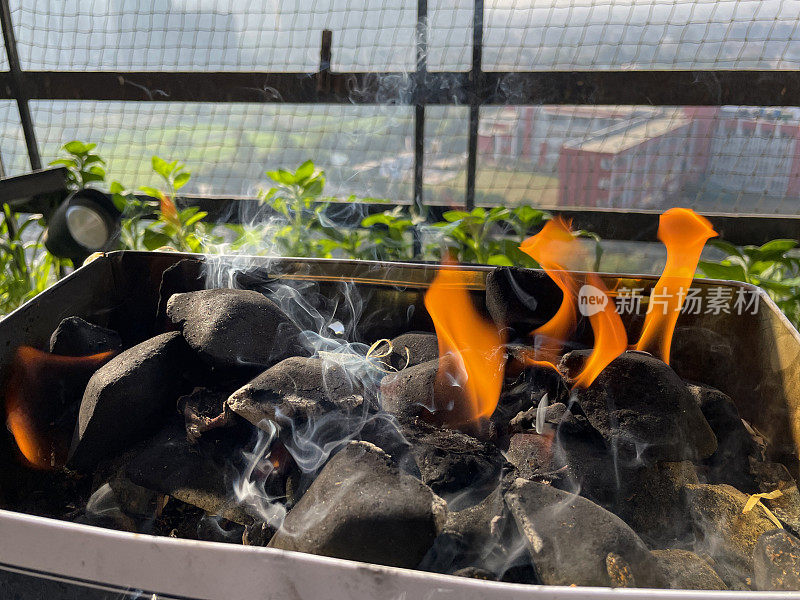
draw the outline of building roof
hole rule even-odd
[[[567,105],[559,106],[547,106],[542,109],[546,114],[554,116],[565,116],[577,118],[610,118],[627,119],[639,116],[664,114],[668,109],[661,107],[646,106],[642,105],[636,106],[632,106],[602,105],[598,106],[584,105]]]
[[[658,119],[647,119],[631,126],[623,128],[617,126],[610,128],[591,137],[584,141],[569,145],[569,147],[590,152],[616,154],[628,149],[639,145],[646,141],[669,133],[689,123],[689,119],[673,117]]]

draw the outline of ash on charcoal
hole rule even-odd
[[[297,424],[306,422],[334,410],[347,413],[360,411],[364,403],[363,391],[341,364],[317,358],[290,357],[267,370],[231,395],[226,404],[230,409],[256,426],[262,425],[266,420],[284,424]]]
[[[689,384],[687,388],[695,399],[718,440],[717,450],[709,457],[703,461],[706,477],[709,483],[727,483],[745,492],[754,489],[754,481],[750,471],[750,457],[758,457],[759,451],[751,435],[745,427],[733,402],[727,395],[709,386]]]
[[[380,392],[381,403],[384,410],[395,416],[402,422],[413,422],[418,416],[430,422],[434,421],[434,412],[436,405],[434,397],[438,395],[447,404],[455,404],[456,400],[450,398],[460,396],[458,387],[437,385],[437,375],[439,368],[439,360],[435,359],[400,371],[396,373],[387,374],[381,381]]]
[[[599,435],[589,423],[585,416],[581,414],[576,414],[562,402],[549,403],[549,398],[544,398],[546,406],[539,404],[519,413],[510,420],[510,431],[514,433],[532,432],[540,429],[542,433],[556,431],[574,435]],[[573,405],[574,409],[579,409],[578,405]]]
[[[175,538],[237,544],[241,544],[244,534],[244,526],[216,516],[210,515],[200,508],[180,501],[169,496],[164,508],[149,527],[143,532]]]
[[[674,370],[680,377],[693,382],[699,382],[727,392],[732,393],[736,390],[729,390],[730,382],[736,380],[734,376],[736,367],[732,345],[725,337],[707,328],[695,326],[681,326],[676,328],[671,342],[670,357],[670,364]]]
[[[262,522],[253,522],[253,523],[246,525],[242,537],[242,544],[249,546],[267,546],[270,540],[277,530],[269,524]]]
[[[777,590],[796,591],[800,590],[800,540],[783,530],[778,529],[764,533],[759,537],[754,552],[754,584],[756,590]]]
[[[715,562],[715,569],[728,586],[737,589],[741,589],[753,572],[753,552],[760,535],[775,528],[761,506],[757,505],[747,513],[742,512],[749,496],[726,484],[713,485],[709,484],[685,485],[684,491],[694,530],[697,536],[696,548],[711,556]]]
[[[470,402],[463,387],[454,382],[450,376],[439,376],[439,370],[444,369],[447,374],[458,372],[456,360],[450,353],[440,359],[430,361],[384,376],[380,385],[380,396],[382,409],[397,417],[401,423],[410,423],[417,419],[436,426],[458,427],[466,431],[478,433]]]
[[[783,524],[789,528],[796,535],[800,535],[800,492],[795,481],[789,473],[788,469],[782,464],[778,463],[753,461],[751,469],[756,481],[756,485],[758,493],[771,493],[777,490],[782,493],[776,498],[763,498],[759,500],[768,507]]]
[[[165,269],[161,277],[156,318],[156,326],[160,331],[173,330],[174,326],[167,315],[167,306],[170,299],[174,294],[200,291],[206,288],[207,272],[207,266],[194,259],[181,260]]]
[[[441,573],[462,574],[469,572],[490,573],[494,579],[518,583],[538,583],[535,572],[530,566],[530,556],[513,520],[508,513],[502,496],[511,484],[504,481],[480,503],[465,509],[449,513],[442,532],[437,538],[418,568],[422,570]]]
[[[497,406],[491,418],[500,434],[520,432],[527,428],[535,428],[535,419],[536,409],[542,399],[546,397],[548,405],[555,405],[560,404],[565,406],[570,402],[568,387],[559,373],[551,368],[536,366],[526,366],[513,380],[504,384]],[[513,355],[514,349],[508,351]],[[525,413],[525,417],[519,413]],[[534,426],[528,427],[529,423]],[[531,417],[526,420],[526,416]]]
[[[684,486],[698,483],[697,473],[693,464],[687,460],[680,462],[661,462],[628,472],[623,477],[621,499],[616,505],[614,512],[629,524],[636,533],[652,547],[668,547],[685,538],[689,533],[690,523],[683,495]]]
[[[135,520],[123,508],[119,500],[109,484],[105,484],[94,492],[87,502],[83,513],[74,522],[100,527],[131,532],[137,532],[138,528]]]
[[[164,422],[164,416],[174,410],[175,402],[184,384],[181,376],[191,359],[191,352],[180,334],[173,332],[157,336],[123,352],[99,369],[89,381],[82,399],[68,463],[71,467],[81,471],[90,471],[101,459],[122,451],[156,431]]]
[[[126,477],[119,476],[112,479],[107,484],[113,492],[119,504],[126,513],[138,519],[149,519],[160,512],[165,502],[165,498],[162,494],[135,484]]]
[[[465,567],[467,568],[460,569],[452,573],[452,575],[468,578],[477,579],[487,581],[495,581],[497,580],[494,574],[488,571],[474,567]]]
[[[588,388],[576,391],[578,403],[592,425],[605,439],[609,446],[618,448],[621,455],[651,462],[693,460],[710,456],[716,451],[717,445],[715,436],[699,407],[682,381],[668,365],[645,353],[627,352],[617,358],[605,368]],[[572,351],[562,358],[559,369],[568,376],[574,376],[580,371],[589,355],[589,351]]]
[[[399,370],[433,360],[438,359],[439,355],[437,336],[433,333],[417,332],[409,332],[391,339],[388,344],[384,342],[376,347],[374,354],[380,358],[379,360],[389,368]]]
[[[223,431],[235,426],[239,423],[237,415],[226,409],[225,404],[229,395],[220,391],[200,387],[194,389],[190,394],[180,397],[177,402],[178,413],[183,415],[186,429],[187,440],[192,443],[197,443],[203,436],[212,432],[218,435],[225,435],[230,432]]]
[[[653,550],[652,553],[659,565],[664,571],[668,585],[672,589],[701,590],[727,590],[728,588],[709,563],[693,552],[679,549],[667,549],[665,550]]]
[[[93,493],[87,502],[83,513],[76,522],[126,531],[137,532],[148,530],[153,519],[159,516],[166,502],[166,497],[162,494],[137,485],[122,475],[118,475],[102,485]]]
[[[56,354],[64,356],[85,356],[97,354],[108,351],[118,351],[122,349],[122,341],[118,333],[110,329],[90,323],[79,317],[74,316],[63,319],[50,337],[50,352]]]
[[[350,442],[326,464],[300,501],[287,515],[282,525],[269,543],[270,547],[393,566],[413,568],[419,563],[441,530],[446,519],[446,504],[425,485],[413,477],[399,470],[388,455],[375,446],[366,442]]]
[[[631,567],[626,560],[619,555],[613,552],[609,552],[606,557],[606,570],[611,582],[611,587],[618,588],[633,588],[637,587],[635,578]]]
[[[200,508],[209,513],[243,525],[251,523],[258,517],[257,513],[237,503],[232,494],[238,475],[231,466],[225,466],[221,457],[215,457],[209,449],[189,445],[183,428],[173,427],[166,428],[145,445],[143,449],[129,461],[126,472],[129,479],[137,485],[169,495],[183,502]]]
[[[515,466],[520,477],[536,481],[545,481],[564,491],[582,495],[603,506],[610,507],[615,504],[621,484],[619,474],[604,442],[597,432],[571,433],[564,431],[551,431],[543,434],[529,433],[520,433],[512,436],[507,455],[509,461]]]
[[[544,484],[518,479],[505,495],[505,501],[525,540],[541,582],[547,585],[565,585],[610,586],[621,583],[643,587],[663,587],[663,577],[657,564],[640,538],[621,519],[585,498],[571,494]]]
[[[402,426],[401,430],[405,438],[410,444],[409,450],[413,456],[421,474],[421,480],[437,494],[446,500],[451,510],[459,510],[480,501],[492,490],[496,488],[503,467],[506,462],[500,451],[492,444],[482,442],[466,434],[453,430],[437,428],[422,422]]]
[[[302,346],[300,330],[276,304],[258,292],[247,290],[225,289],[211,289],[172,295],[167,306],[167,314],[174,324],[179,326],[187,342],[209,366],[230,370],[259,371],[267,368],[290,356],[307,355],[308,351]]]
[[[558,311],[564,294],[546,273],[517,267],[498,267],[488,274],[486,280],[486,307],[494,322],[503,328],[510,328],[513,332],[509,339],[519,336],[524,336],[550,319]]]

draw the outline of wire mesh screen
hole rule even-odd
[[[18,0],[11,3],[22,68],[36,70],[263,71],[312,72],[318,70],[321,33],[325,28],[336,31],[333,46],[333,68],[346,71],[402,71],[414,68],[414,34],[416,26],[416,5],[402,0],[324,0],[281,2],[267,2],[232,0]]]
[[[185,189],[189,194],[255,196],[260,188],[270,187],[264,170],[300,164],[310,158],[326,169],[327,179],[326,193],[337,196],[396,198],[400,202],[411,201],[411,108],[399,106],[279,105],[143,102],[33,101],[31,107],[44,160],[54,159],[64,139],[97,140],[99,153],[107,159],[109,175],[129,187],[157,184],[150,167],[150,156],[156,155],[169,160],[180,159],[192,172],[192,179]]]
[[[2,172],[7,176],[19,175],[30,169],[30,165],[28,157],[18,109],[16,103],[10,100],[0,100],[0,139],[2,139],[2,147],[0,147],[0,159],[2,163]]]
[[[800,66],[800,32],[797,27],[800,4],[797,0],[565,0],[488,0],[484,18],[484,69],[488,71],[561,69],[566,70],[621,69],[796,69]]]
[[[548,207],[599,207],[661,209],[678,204],[706,211],[796,213],[800,196],[800,109],[749,107],[546,106],[486,108],[481,114],[478,143],[477,203],[485,204],[527,203]]]
[[[477,137],[476,205],[531,204],[546,207],[662,208],[680,203],[707,211],[796,214],[800,192],[800,109],[726,106],[697,107],[536,105],[513,90],[504,90],[519,106],[481,106]],[[426,203],[458,207],[464,203],[468,177],[469,106],[426,106],[423,141],[416,145],[412,86],[400,83],[401,94],[387,95],[385,105],[329,105],[270,103],[117,102],[90,100],[31,100],[33,124],[44,161],[53,160],[64,142],[75,139],[98,143],[111,177],[133,187],[153,182],[148,163],[153,154],[184,161],[194,174],[189,192],[207,195],[252,195],[265,184],[264,170],[295,166],[309,158],[328,173],[328,194],[410,203],[414,196],[414,160],[423,155],[421,194]],[[386,77],[411,83],[419,55],[428,71],[458,74],[473,68],[474,0],[429,0],[420,38],[417,34],[417,3],[404,0],[319,0],[299,2],[244,2],[232,0],[13,0],[9,3],[23,71],[253,71],[314,73],[319,69],[322,30],[332,30],[332,69],[337,72],[391,73]],[[800,70],[800,0],[485,0],[482,18],[482,70],[506,72],[568,70]],[[9,102],[0,105],[3,163],[8,173],[28,168],[16,107]]]

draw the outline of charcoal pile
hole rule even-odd
[[[615,358],[587,388],[573,384],[589,358],[592,347],[578,336],[554,367],[514,359],[530,341],[527,334],[559,309],[551,281],[541,277],[542,302],[509,283],[513,272],[499,269],[488,281],[486,297],[477,299],[506,334],[496,405],[480,413],[469,404],[469,385],[459,376],[460,358],[444,351],[435,331],[387,331],[383,339],[360,339],[354,327],[337,329],[323,308],[297,299],[297,314],[272,290],[216,289],[175,293],[166,302],[164,330],[149,339],[128,345],[113,331],[77,318],[66,319],[53,334],[52,357],[83,357],[109,351],[102,360],[80,364],[59,400],[58,415],[47,415],[71,435],[63,456],[31,468],[53,443],[46,428],[11,429],[15,466],[0,482],[0,507],[130,532],[260,546],[481,579],[530,584],[723,590],[800,590],[800,494],[789,468],[769,459],[769,442],[741,417],[732,399],[708,383],[678,348],[674,368],[648,353],[628,350]],[[28,405],[27,420],[35,420],[39,400]]]

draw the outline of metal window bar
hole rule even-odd
[[[762,71],[696,70],[685,71],[609,71],[483,72],[482,66],[484,0],[474,0],[472,61],[470,72],[427,72],[427,0],[417,0],[416,69],[409,81],[386,77],[389,73],[331,71],[331,32],[323,32],[319,72],[312,78],[306,73],[248,72],[133,72],[33,71],[21,69],[8,0],[0,0],[0,19],[9,62],[9,71],[0,73],[0,98],[17,101],[31,167],[42,168],[28,101],[33,100],[159,101],[167,102],[376,104],[388,101],[414,106],[414,203],[421,210],[435,209],[425,205],[423,196],[425,111],[427,105],[469,105],[467,171],[465,195],[466,207],[473,208],[475,198],[478,126],[481,106],[496,105],[560,104],[587,105],[800,106],[800,71]],[[621,212],[630,217],[636,210],[558,211],[575,213],[580,221],[584,216],[598,228],[619,230],[619,223],[609,226]],[[792,231],[800,232],[792,217],[760,218],[759,230],[767,223],[789,225]],[[389,80],[397,81],[395,89],[385,89]],[[753,217],[732,217],[738,224]]]

